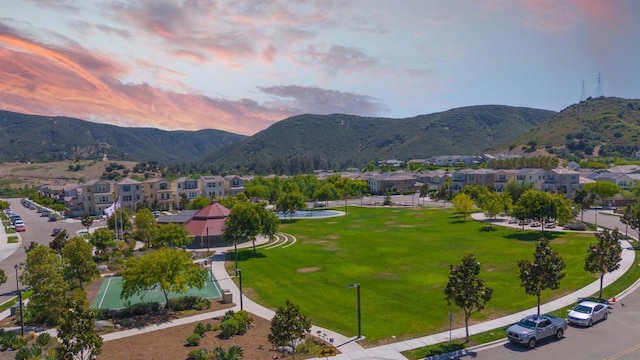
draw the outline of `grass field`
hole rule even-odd
[[[473,253],[482,264],[481,277],[494,291],[493,297],[483,312],[473,317],[471,321],[479,321],[536,306],[536,298],[525,294],[520,286],[518,260],[532,258],[536,240],[543,234],[539,231],[524,231],[498,227],[489,228],[484,224],[455,217],[450,210],[373,208],[350,208],[348,216],[328,219],[296,220],[282,224],[280,230],[294,235],[299,239],[294,246],[259,249],[255,256],[251,250],[241,250],[239,255],[245,293],[250,294],[260,303],[273,308],[284,305],[287,299],[300,306],[303,313],[312,318],[314,324],[333,329],[346,335],[357,335],[357,310],[355,289],[346,288],[348,284],[359,283],[361,287],[362,332],[370,343],[379,343],[387,339],[411,338],[448,329],[448,312],[454,312],[454,326],[463,326],[462,314],[457,307],[446,305],[443,293],[448,277],[449,265],[459,263],[466,254]],[[544,232],[567,264],[566,275],[559,290],[543,292],[542,301],[548,301],[573,291],[595,280],[595,276],[583,270],[587,246],[596,238],[591,234]]]

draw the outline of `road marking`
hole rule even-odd
[[[99,303],[98,308],[101,308],[105,297],[108,291],[110,284],[112,278],[110,276],[107,283],[107,284],[103,293],[101,299]]]
[[[623,351],[605,359],[606,360],[612,360],[617,359],[623,356],[631,353],[636,351],[640,349],[640,344],[637,344]]]

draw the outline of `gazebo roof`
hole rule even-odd
[[[211,204],[200,210],[189,220],[186,222],[185,226],[192,236],[221,236],[227,217],[230,213],[230,210],[220,204],[213,198]]]

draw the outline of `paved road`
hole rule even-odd
[[[16,245],[17,249],[9,248],[0,255],[4,257],[0,262],[0,269],[4,270],[8,277],[7,283],[0,285],[0,304],[15,295],[16,287],[15,271],[14,266],[24,262],[26,258],[24,247],[33,241],[39,244],[43,244],[47,245],[53,239],[50,235],[53,228],[58,227],[65,228],[71,236],[83,228],[79,221],[75,220],[68,220],[53,222],[49,222],[47,217],[42,217],[34,210],[30,210],[21,205],[20,199],[2,199],[10,203],[10,208],[24,219],[27,229],[25,232],[20,233],[21,243]]]
[[[623,297],[619,297],[614,305],[608,320],[595,325],[591,328],[570,327],[566,332],[565,338],[560,341],[553,341],[542,344],[534,350],[530,350],[507,343],[494,348],[467,355],[476,359],[490,359],[494,360],[520,359],[525,360],[542,359],[598,359],[615,360],[640,359],[640,339],[637,334],[637,325],[640,321],[640,291],[628,291]],[[597,222],[598,226],[614,229],[618,228],[621,233],[638,238],[637,233],[620,222],[618,216],[608,213],[591,210],[584,213],[584,221],[593,223]]]

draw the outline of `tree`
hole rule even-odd
[[[288,300],[286,300],[285,307],[279,307],[271,321],[271,332],[268,336],[268,341],[275,346],[282,346],[290,344],[293,349],[294,359],[295,357],[295,340],[302,338],[311,330],[311,320],[300,313],[299,307],[295,305]]]
[[[256,238],[259,234],[271,238],[275,235],[278,229],[279,221],[275,214],[267,209],[265,203],[237,202],[231,209],[223,230],[222,236],[226,243],[233,243],[235,247],[236,265],[237,269],[237,242],[252,241],[254,253],[256,252],[255,245]]]
[[[158,226],[153,246],[157,248],[169,246],[170,247],[177,247],[181,248],[191,244],[193,240],[190,233],[182,224],[172,223],[169,223]]]
[[[182,192],[179,196],[179,203],[180,209],[186,209],[189,203],[189,200],[186,194],[187,193]]]
[[[512,202],[517,203],[523,193],[528,190],[534,188],[534,183],[525,181],[524,182],[510,181],[505,185],[505,192],[511,195]]]
[[[107,219],[107,225],[109,229],[117,233],[123,231],[129,231],[133,228],[128,213],[121,208],[118,208],[112,216]],[[116,230],[116,220],[117,222],[117,228]]]
[[[457,266],[450,265],[450,273],[448,282],[444,291],[445,297],[449,305],[452,303],[464,310],[466,335],[466,342],[469,342],[468,320],[472,314],[483,309],[485,305],[492,297],[493,289],[485,286],[484,281],[478,278],[480,271],[480,264],[471,253],[463,258],[461,264]]]
[[[198,264],[193,263],[190,253],[183,250],[170,248],[162,248],[139,257],[128,259],[126,268],[122,273],[123,281],[121,295],[124,299],[155,288],[163,292],[167,305],[169,305],[168,296],[170,292],[182,293],[186,293],[188,287],[195,287],[201,289],[204,285],[208,278],[208,273],[206,269],[202,269]]]
[[[554,194],[531,189],[526,191],[519,199],[517,205],[518,211],[523,211],[520,215],[530,219],[536,220],[542,223],[549,219],[555,219],[562,222],[570,220],[572,216],[571,207],[569,203],[562,194]],[[542,231],[544,231],[544,226],[541,226]]]
[[[193,210],[197,210],[202,209],[210,204],[211,204],[211,198],[203,196],[198,196],[190,201],[187,207],[189,209]]]
[[[573,199],[574,203],[580,208],[580,221],[583,222],[584,211],[592,206],[595,201],[595,194],[590,194],[585,188],[580,188],[575,191]]]
[[[96,359],[102,351],[103,339],[94,331],[94,323],[96,319],[95,313],[87,306],[83,302],[75,300],[69,300],[62,313],[61,320],[57,336],[60,340],[61,344],[56,350],[59,359],[67,359],[90,360]]]
[[[280,195],[276,202],[276,209],[284,214],[294,214],[297,210],[301,210],[306,208],[305,200],[303,194],[298,191],[292,191]]]
[[[460,192],[451,200],[452,204],[456,210],[456,212],[463,215],[463,219],[466,219],[466,215],[470,213],[474,206],[473,200],[470,195]]]
[[[83,213],[81,219],[81,223],[87,230],[87,234],[89,231],[89,229],[93,222],[94,221],[88,213],[84,212]]]
[[[114,247],[116,243],[114,236],[114,232],[107,228],[98,228],[92,233],[89,241],[91,245],[95,247],[97,255],[105,255],[108,249]]]
[[[483,210],[486,216],[490,218],[494,218],[498,215],[502,213],[508,213],[512,207],[510,195],[507,193],[503,193],[489,192],[480,196],[477,202],[479,207]]]
[[[64,264],[64,276],[67,281],[72,284],[76,280],[81,290],[83,288],[83,283],[91,280],[98,275],[97,266],[92,257],[93,247],[82,238],[80,237],[74,237],[68,241],[61,251]]]
[[[134,220],[135,226],[135,235],[136,239],[143,242],[149,249],[154,241],[157,234],[158,227],[155,215],[149,209],[145,208],[138,211]]]
[[[548,239],[541,239],[536,245],[533,262],[526,260],[519,260],[518,265],[520,272],[521,287],[524,287],[526,294],[537,296],[537,312],[540,316],[540,300],[541,292],[546,289],[550,289],[554,290],[559,289],[560,281],[566,274],[562,272],[566,266],[563,260],[556,251],[551,248]]]
[[[603,284],[603,279],[606,273],[612,272],[620,268],[620,264],[622,251],[622,247],[620,243],[620,233],[616,230],[610,231],[606,229],[601,232],[596,233],[597,242],[594,244],[589,244],[585,261],[585,270],[592,273],[600,275],[600,288],[599,297],[602,298]]]
[[[59,254],[61,254],[62,249],[66,244],[68,241],[68,234],[66,230],[62,230],[56,234],[53,240],[49,243],[49,247],[53,250]]]
[[[638,233],[640,233],[640,200],[632,205],[626,207],[622,217],[621,216],[620,221],[633,229]]]
[[[2,269],[0,269],[0,285],[6,283],[8,279],[8,278],[4,270]]]
[[[25,269],[20,278],[21,282],[30,286],[33,291],[28,308],[32,317],[33,324],[54,325],[59,321],[59,317],[63,310],[65,305],[65,294],[68,288],[68,284],[63,277],[63,273],[64,265],[62,259],[55,251],[48,247],[43,245],[38,245],[28,252],[25,263]]]
[[[599,180],[592,183],[588,183],[583,186],[585,190],[596,195],[600,201],[602,207],[606,207],[605,201],[606,199],[614,196],[619,193],[621,189],[614,183],[606,181]]]

